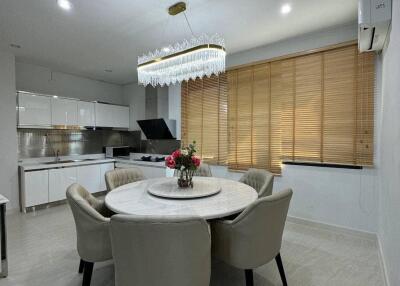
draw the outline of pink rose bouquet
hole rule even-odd
[[[183,188],[193,187],[193,183],[192,178],[194,173],[200,165],[201,161],[199,157],[195,156],[196,149],[195,148],[195,141],[187,147],[184,147],[175,151],[169,156],[165,160],[165,165],[169,168],[177,170],[179,175],[178,180],[178,185]]]

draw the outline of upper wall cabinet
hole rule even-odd
[[[27,126],[36,126],[49,127],[51,124],[51,98],[47,96],[41,96],[31,93],[18,92],[18,101],[19,105],[18,112],[18,126],[22,127]]]
[[[96,119],[96,127],[105,127],[124,128],[129,128],[129,107],[125,106],[113,105],[110,104],[96,103],[95,107]]]
[[[81,126],[86,126],[91,127],[95,126],[95,103],[91,102],[79,101],[78,104],[78,125]]]
[[[59,98],[51,98],[52,114],[51,119],[52,125],[65,127],[70,126],[74,126],[78,125],[78,101],[69,99]]]
[[[114,123],[114,127],[121,128],[129,128],[129,111],[130,113],[129,107],[125,106],[120,106],[114,105],[113,107]]]
[[[105,127],[123,129],[129,129],[130,111],[128,106],[81,101],[76,99],[60,98],[56,96],[42,95],[22,91],[18,93],[18,128],[61,128],[61,129],[81,127]]]

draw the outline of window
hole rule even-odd
[[[370,53],[359,54],[355,44],[344,47],[232,70],[228,72],[229,154],[229,169],[245,169],[252,167],[268,169],[275,173],[280,173],[281,161],[329,163],[352,165],[373,165],[373,110],[374,80],[374,55]]]
[[[226,74],[218,76],[205,77],[202,79],[191,80],[187,82],[183,82],[181,88],[182,101],[181,105],[182,129],[182,143],[186,145],[196,140],[197,152],[206,163],[225,165],[227,162],[227,148],[228,144],[227,135],[227,91]]]
[[[327,49],[320,51],[233,69],[222,75],[182,83],[182,140],[185,145],[196,139],[198,152],[206,162],[217,164],[227,164],[231,170],[245,170],[252,167],[270,170],[275,173],[281,173],[281,162],[320,163],[365,166],[373,165],[374,78],[374,53],[358,53],[356,44]]]

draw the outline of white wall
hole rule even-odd
[[[168,91],[168,99],[169,119],[171,119],[176,120],[176,124],[177,128],[176,132],[176,136],[178,140],[181,140],[181,86],[180,84],[177,84],[169,86]]]
[[[19,62],[16,62],[16,86],[17,90],[21,90],[49,94],[54,94],[60,96],[91,101],[100,101],[118,104],[122,104],[123,100],[123,90],[122,86],[103,82],[73,75],[54,71],[46,67]]]
[[[235,66],[272,58],[310,50],[353,40],[357,39],[357,23],[336,27],[313,33],[302,35],[267,45],[232,54],[228,54],[226,61],[227,68]]]
[[[169,117],[169,97],[168,93],[169,91],[168,87],[162,87],[157,89],[157,117],[160,118],[164,118],[168,119]]]
[[[130,106],[130,130],[140,130],[140,128],[136,121],[139,120],[145,119],[146,113],[145,103],[146,103],[145,91],[144,87],[135,83],[123,86],[123,104]]]
[[[9,208],[17,208],[19,200],[18,190],[17,155],[17,142],[16,119],[16,105],[15,72],[15,57],[11,54],[0,52],[0,126],[1,130],[0,143],[0,194],[6,196],[10,201]]]
[[[155,117],[162,118],[160,117],[177,120],[177,139],[181,140],[181,112],[180,84],[172,85],[171,86],[158,88],[156,92],[157,106],[157,116]],[[128,85],[123,86],[123,104],[129,105],[131,111],[130,126],[130,130],[141,130],[136,121],[143,119],[150,119],[146,117],[146,109],[151,108],[146,105],[146,88],[136,83],[133,83]],[[146,138],[142,133],[142,139]]]
[[[392,28],[391,33],[382,57],[382,97],[380,102],[381,114],[381,119],[378,124],[378,129],[380,141],[378,168],[378,188],[380,197],[379,200],[379,231],[378,233],[382,249],[387,276],[389,284],[393,286],[400,285],[400,175],[400,0],[393,0]]]
[[[280,191],[288,188],[292,188],[294,192],[289,212],[290,216],[337,226],[368,232],[376,232],[377,226],[377,204],[378,196],[375,187],[375,170],[371,169],[358,170],[288,165],[283,165],[282,170],[282,175],[274,178],[274,192]],[[238,180],[244,173],[228,171],[226,167],[218,166],[212,166],[212,170],[213,176]]]

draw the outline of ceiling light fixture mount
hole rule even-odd
[[[169,15],[174,16],[182,12],[186,11],[186,3],[184,2],[179,2],[169,7],[168,10]]]
[[[161,86],[173,84],[192,79],[201,78],[205,76],[209,77],[213,74],[217,75],[225,71],[225,61],[226,53],[224,40],[217,34],[213,36],[204,35],[197,37],[194,34],[185,13],[186,5],[183,1],[169,7],[168,12],[171,15],[176,15],[183,12],[187,25],[193,37],[189,40],[185,40],[182,42],[167,46],[139,57],[137,69],[139,83],[144,85]]]

